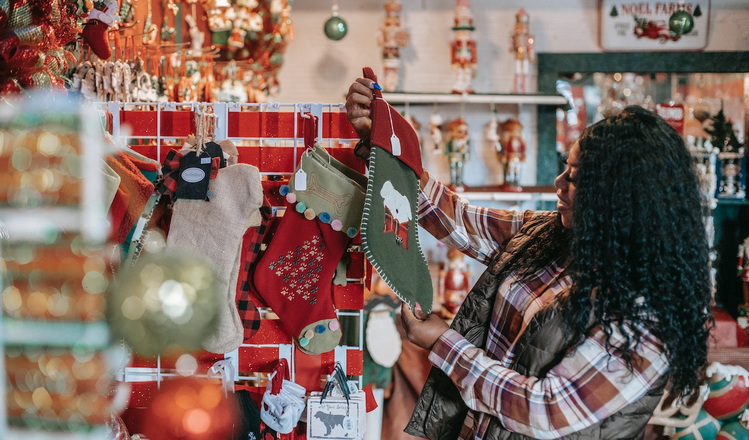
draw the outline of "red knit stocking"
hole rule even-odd
[[[279,317],[283,325],[296,340],[300,350],[310,354],[320,354],[334,349],[341,337],[340,325],[337,319],[332,296],[332,281],[336,267],[345,250],[349,237],[314,217],[309,220],[294,208],[304,209],[304,203],[293,204],[286,202],[286,211],[267,249],[256,265],[253,279],[257,292]]]
[[[82,33],[82,37],[91,48],[91,49],[100,59],[105,60],[110,59],[112,52],[109,42],[108,34],[109,26],[103,22],[95,19],[90,19],[85,25]]]

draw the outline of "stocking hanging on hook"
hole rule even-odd
[[[317,139],[318,129],[318,117],[310,113],[306,113],[302,114],[303,120],[303,132],[304,142],[305,148],[309,151],[313,149]]]
[[[347,23],[339,16],[337,0],[333,0],[331,16],[324,24],[324,33],[328,39],[336,41],[343,39],[346,35],[348,30]]]

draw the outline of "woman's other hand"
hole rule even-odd
[[[401,306],[401,320],[409,340],[418,346],[430,351],[434,344],[445,331],[449,329],[448,325],[441,317],[434,313],[427,314],[419,309],[412,313],[408,305],[404,301]]]

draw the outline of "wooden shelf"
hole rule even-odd
[[[544,105],[563,105],[567,104],[567,100],[563,97],[559,95],[522,94],[461,94],[439,93],[414,93],[391,92],[387,93],[383,93],[383,98],[391,104],[431,104],[440,103],[453,104],[457,103],[476,104],[521,104]]]

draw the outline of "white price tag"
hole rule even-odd
[[[399,138],[393,133],[390,140],[391,144],[391,151],[394,157],[395,156],[400,156],[401,154],[401,146]]]
[[[307,187],[307,177],[306,172],[300,169],[295,173],[294,181],[295,179],[294,186],[294,191],[306,191]]]

